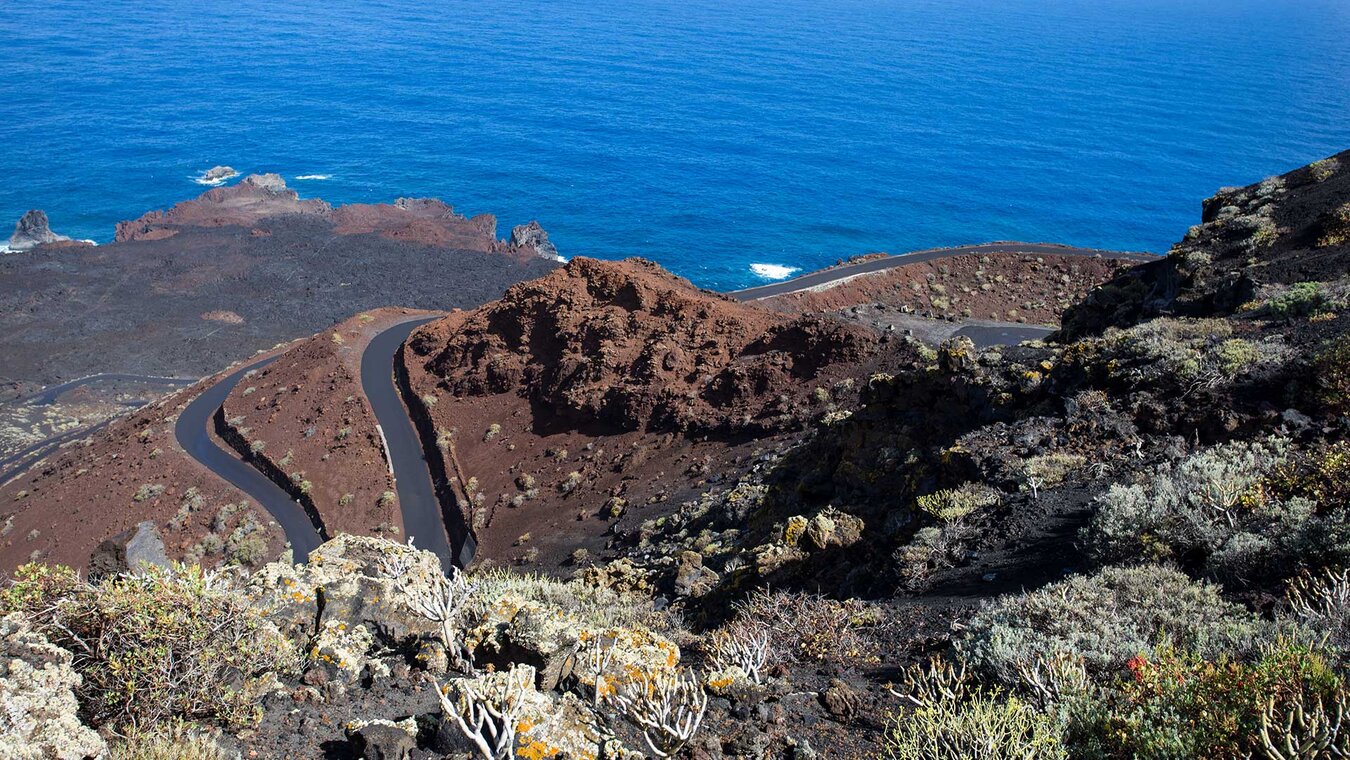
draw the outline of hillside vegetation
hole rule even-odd
[[[618,266],[578,263],[551,276],[601,322],[550,310],[553,291],[537,283],[516,286],[508,300],[528,307],[527,318],[499,304],[425,328],[410,346],[447,395],[520,398],[564,423],[593,422],[604,434],[743,435],[769,421],[809,431],[758,451],[732,478],[706,478],[699,494],[660,516],[614,523],[601,554],[574,554],[565,579],[487,564],[445,576],[433,555],[387,539],[338,535],[301,566],[281,560],[253,568],[154,567],[90,582],[63,566],[21,567],[0,596],[0,752],[5,757],[130,757],[609,758],[1229,758],[1332,758],[1350,755],[1350,467],[1350,153],[1248,187],[1223,190],[1204,204],[1203,218],[1163,260],[1124,270],[1068,310],[1053,340],[981,351],[962,337],[932,348],[913,341],[885,349],[891,368],[841,380],[835,372],[874,348],[868,335],[805,318],[743,313],[639,263],[641,289],[628,288]],[[703,310],[722,333],[682,332],[675,322]],[[614,381],[596,355],[632,369]],[[828,369],[827,399],[807,404]],[[736,404],[714,404],[724,385]]]

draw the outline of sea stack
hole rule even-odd
[[[549,241],[548,234],[537,221],[533,220],[526,224],[513,227],[510,242],[511,247],[523,249],[532,249],[538,255],[547,259],[562,260],[556,247]]]
[[[50,228],[47,216],[44,211],[35,209],[29,211],[23,215],[16,225],[13,233],[8,242],[8,248],[12,251],[26,251],[40,245],[71,240],[71,238],[54,233]]]

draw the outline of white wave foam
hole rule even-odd
[[[776,280],[781,280],[789,277],[800,270],[801,268],[775,264],[755,263],[750,265],[750,269],[755,275],[765,279]]]
[[[293,178],[298,181],[320,181],[332,179],[332,175],[326,174],[307,174],[303,175],[297,175]]]

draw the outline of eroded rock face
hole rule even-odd
[[[102,755],[107,748],[98,734],[80,722],[74,688],[81,683],[81,677],[73,670],[71,653],[48,642],[45,636],[33,630],[21,614],[13,613],[0,619],[0,757],[16,760],[74,760]]]
[[[71,241],[69,237],[54,233],[50,228],[47,216],[42,210],[29,210],[17,223],[13,233],[8,242],[8,246],[11,251],[26,251],[40,245],[58,242]]]
[[[864,328],[821,317],[784,315],[699,289],[650,262],[634,259],[614,263],[579,257],[548,276],[512,287],[500,301],[431,323],[412,335],[409,363],[416,363],[456,395],[518,394],[535,402],[538,413],[591,429],[598,425],[615,430],[714,432],[779,429],[809,415],[811,382],[824,373],[852,365],[876,353],[879,337]]]
[[[539,256],[550,259],[560,259],[557,248],[549,241],[548,234],[537,221],[533,220],[526,224],[513,227],[509,245],[514,247],[533,250]]]

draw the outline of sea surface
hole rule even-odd
[[[199,194],[194,178],[214,165],[280,173],[304,195],[337,203],[389,201],[401,196],[439,196],[466,214],[496,213],[503,237],[512,225],[538,218],[565,256],[648,257],[708,288],[754,285],[857,254],[1010,239],[1163,252],[1198,219],[1200,201],[1222,185],[1246,184],[1350,147],[1350,1],[1340,0],[522,0],[518,2],[297,0],[0,0],[0,223],[5,229],[28,208],[45,208],[60,233],[107,242],[117,221]]]

